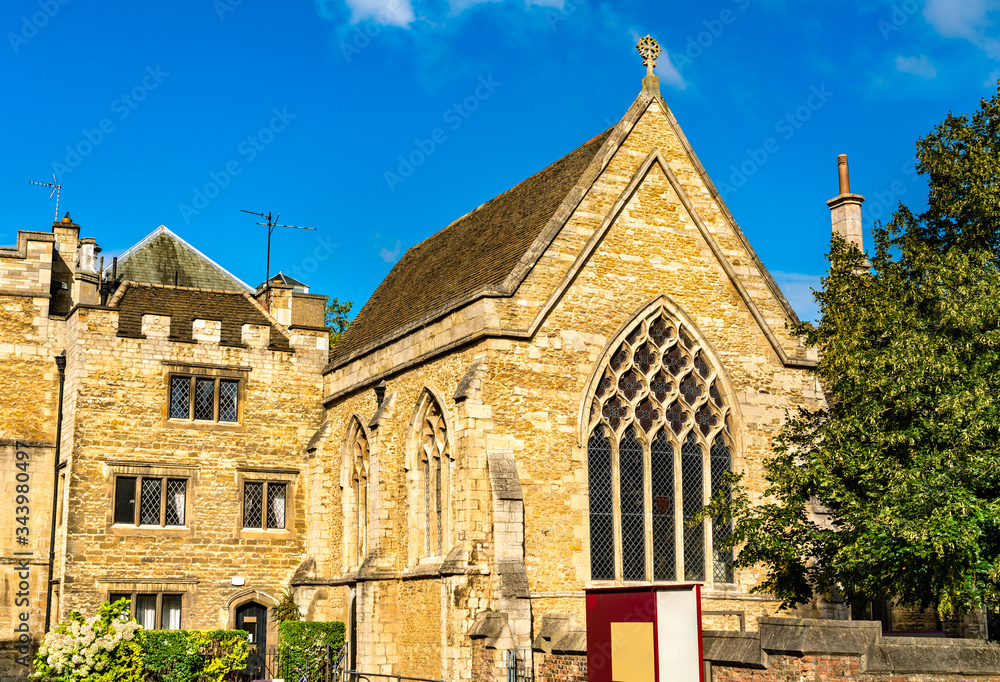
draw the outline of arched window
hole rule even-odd
[[[357,566],[363,562],[370,549],[371,489],[370,448],[367,432],[356,416],[351,423],[346,440],[344,463],[347,488],[344,495],[344,539],[345,557],[349,566]]]
[[[732,446],[728,426],[729,408],[723,399],[713,358],[665,310],[656,310],[640,320],[605,362],[590,401],[588,428],[588,466],[592,580],[733,582],[732,553],[718,546],[731,532],[731,526],[714,519],[691,525],[688,521],[722,488],[721,477],[732,465]]]
[[[419,531],[418,550],[422,556],[440,556],[447,550],[445,543],[448,530],[448,515],[450,460],[447,427],[441,407],[430,394],[426,393],[421,417],[417,424],[419,428],[419,442],[416,460],[416,487],[413,500]]]
[[[369,444],[364,430],[358,428],[353,445],[352,487],[354,495],[355,512],[354,516],[355,536],[355,565],[360,564],[364,559],[368,551],[370,498],[369,475]]]

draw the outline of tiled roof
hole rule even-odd
[[[220,345],[242,347],[242,325],[249,324],[271,327],[269,348],[273,350],[291,351],[288,338],[249,296],[244,292],[217,291],[125,282],[109,304],[119,310],[118,336],[142,338],[142,315],[147,314],[171,316],[169,340],[177,342],[194,342],[192,331],[194,319],[221,320],[221,334]]]
[[[118,280],[175,286],[231,291],[252,292],[251,288],[164,226],[160,227],[128,250],[118,258],[117,272]]]
[[[436,311],[443,315],[478,292],[497,292],[527,252],[581,177],[610,134],[608,130],[563,158],[408,250],[377,289],[336,344],[331,354],[331,364],[373,344]]]

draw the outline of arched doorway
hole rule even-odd
[[[245,674],[248,679],[264,679],[267,668],[267,607],[255,601],[249,601],[237,607],[235,614],[236,628],[248,632],[250,637],[250,653]]]

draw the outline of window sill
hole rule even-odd
[[[239,531],[239,536],[244,539],[258,539],[281,540],[285,541],[294,539],[294,535],[292,531],[288,529],[274,529],[242,528]]]
[[[239,422],[217,422],[205,420],[195,420],[172,418],[164,419],[162,423],[165,428],[178,429],[194,429],[206,431],[216,431],[239,432],[245,431],[245,425]]]
[[[115,524],[110,527],[111,534],[115,536],[139,536],[162,537],[184,537],[192,534],[194,530],[192,526],[169,526],[118,524]]]

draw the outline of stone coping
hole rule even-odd
[[[770,655],[805,656],[847,656],[860,658],[861,673],[976,675],[1000,675],[1000,645],[982,640],[905,637],[882,638],[881,623],[869,621],[846,621],[769,617],[760,617],[758,632],[707,631],[703,633],[704,659],[718,666],[767,669]]]

